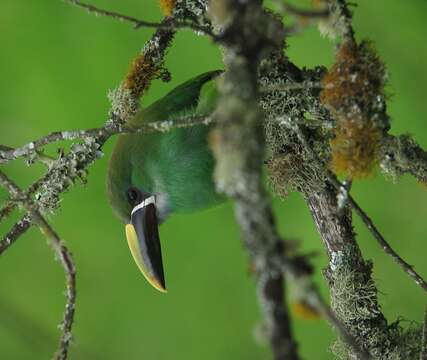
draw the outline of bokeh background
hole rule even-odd
[[[195,214],[174,216],[162,226],[161,233],[169,294],[164,296],[150,288],[134,264],[126,244],[123,226],[112,214],[105,195],[105,172],[113,140],[105,148],[106,155],[91,168],[88,185],[76,185],[63,199],[61,208],[50,221],[72,249],[78,270],[78,297],[71,359],[270,359],[269,348],[255,340],[254,333],[260,324],[253,280],[249,274],[247,256],[242,249],[231,203]],[[105,18],[96,18],[59,1],[2,1],[0,16],[0,143],[16,146],[55,130],[100,126],[106,118],[109,107],[106,94],[120,82],[130,63],[153,30],[134,31],[129,25]],[[64,302],[64,279],[62,270],[39,231],[33,228],[0,258],[0,359],[49,359],[56,347],[59,333],[57,326],[62,317]],[[368,38],[374,41],[390,72],[389,103],[393,134],[408,132],[427,148],[426,118],[427,110],[427,29],[426,24],[427,2],[423,0],[356,0],[354,24],[359,39]],[[427,190],[405,175],[396,185],[378,175],[355,184],[353,193],[401,255],[426,276]],[[401,318],[405,326],[421,320],[426,296],[380,249],[356,218],[355,225],[364,254],[375,261],[374,272],[385,314],[391,319]],[[143,102],[148,104],[179,83],[199,73],[221,67],[220,53],[208,40],[183,30],[177,37],[167,56],[167,65],[174,77],[169,84],[155,83]],[[301,240],[302,250],[322,252],[321,243],[304,202],[298,194],[291,194],[286,201],[273,200],[279,228],[283,235]],[[331,65],[334,45],[319,36],[314,27],[289,40],[289,57],[300,66]],[[295,318],[293,325],[304,359],[333,359],[328,347],[335,335],[322,320],[311,321]],[[155,0],[97,0],[94,4],[148,20],[160,20],[161,13]],[[28,168],[23,161],[3,167],[22,187],[29,184],[44,170],[39,164]],[[321,254],[316,260],[318,284],[323,284],[319,269],[327,263]],[[0,225],[1,234],[5,233],[19,214]],[[7,196],[0,192],[0,200]]]

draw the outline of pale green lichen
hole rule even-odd
[[[392,360],[417,359],[420,349],[420,341],[421,329],[414,326],[404,329],[398,320],[389,325],[383,316],[378,301],[378,294],[377,289],[371,277],[371,270],[372,264],[368,262],[360,264],[353,255],[355,249],[347,248],[337,256],[324,273],[329,283],[331,292],[331,306],[339,318],[351,332],[361,346],[368,350],[373,359],[384,360]],[[350,347],[340,340],[336,340],[331,349],[337,359],[344,360],[356,359]]]
[[[276,90],[263,92],[259,103],[265,114],[265,133],[267,148],[270,159],[268,163],[270,169],[269,178],[274,191],[281,196],[285,196],[290,192],[295,191],[310,192],[320,190],[324,182],[325,165],[328,154],[327,142],[323,140],[327,133],[326,129],[331,128],[326,111],[320,105],[317,90],[310,86],[287,90],[287,86],[303,82],[310,84],[316,82],[319,78],[324,69],[318,68],[312,71],[305,71],[303,80],[299,71],[292,75],[291,66],[281,55],[276,53],[266,60],[262,61],[259,72],[259,88],[271,88]],[[317,155],[316,160],[313,156],[312,150],[306,148],[296,132],[291,130],[295,126],[305,132],[310,142],[311,147]]]
[[[130,89],[127,89],[122,86],[120,86],[113,90],[108,93],[108,97],[111,103],[111,112],[115,118],[123,122],[131,117],[137,112],[139,105],[138,101],[132,93]]]
[[[83,142],[73,144],[69,153],[65,156],[60,156],[53,164],[46,179],[35,194],[35,198],[41,212],[45,214],[53,213],[59,207],[60,199],[60,194],[65,191],[79,180],[85,183],[87,175],[86,167],[91,164],[97,159],[103,156],[100,146],[94,138],[86,138]]]
[[[381,159],[380,166],[383,173],[394,181],[396,181],[398,177],[405,173],[409,173],[416,177],[422,183],[427,184],[427,152],[422,149],[410,135],[402,135],[398,137],[394,137],[390,136],[384,139],[381,150],[382,154]]]

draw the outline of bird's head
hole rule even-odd
[[[162,292],[166,292],[161,250],[158,228],[161,221],[166,217],[167,211],[167,206],[166,195],[147,191],[150,186],[144,187],[133,179],[133,169],[132,164],[129,158],[116,158],[125,152],[116,151],[113,155],[110,161],[110,165],[107,180],[107,192],[110,203],[116,214],[121,218],[125,225],[125,231],[128,244],[133,257],[138,267],[151,285],[158,290]]]

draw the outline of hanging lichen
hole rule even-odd
[[[336,55],[336,62],[322,79],[322,90],[320,96],[321,103],[330,111],[336,122],[331,143],[331,168],[337,173],[342,173],[351,178],[358,178],[365,177],[372,173],[374,166],[377,162],[380,145],[384,132],[389,128],[389,122],[385,110],[385,100],[384,87],[386,80],[386,74],[384,65],[379,59],[370,43],[362,42],[359,46],[350,40],[340,45]]]

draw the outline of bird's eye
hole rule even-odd
[[[141,199],[141,194],[139,190],[133,187],[132,187],[128,189],[127,193],[127,197],[130,204],[133,205],[137,204]]]

